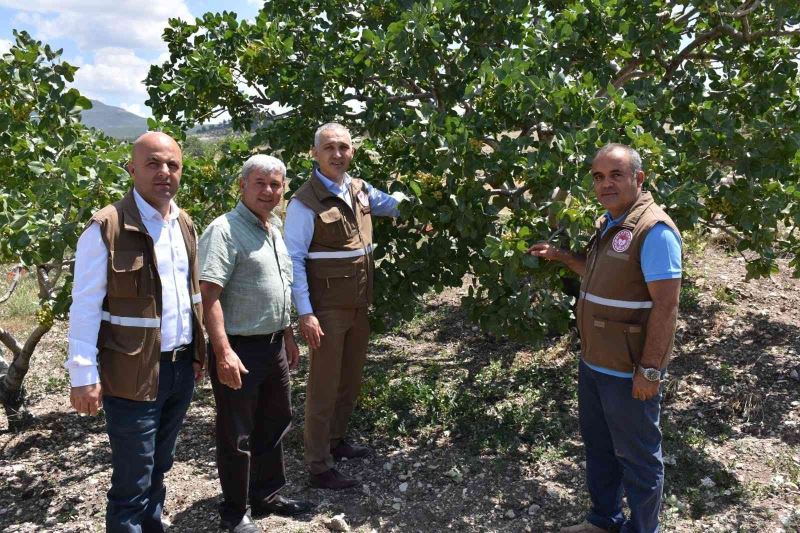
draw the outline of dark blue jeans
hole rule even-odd
[[[659,515],[663,491],[664,473],[661,444],[662,438],[659,426],[661,391],[653,398],[645,402],[632,398],[632,379],[613,376],[594,371],[581,361],[579,365],[579,421],[586,454],[586,477],[592,504],[587,520],[598,527],[626,532],[655,533],[659,531]],[[627,521],[622,512],[623,491],[626,496],[631,515]]]
[[[165,497],[164,474],[172,467],[176,439],[186,412],[191,400],[194,386],[193,371],[191,360],[184,360],[173,363],[161,362],[157,399],[153,401],[134,401],[117,397],[104,396],[103,401],[107,430],[111,446],[112,468],[111,487],[107,494],[106,531],[131,533],[148,532],[162,532],[161,515]]]

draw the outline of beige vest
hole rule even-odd
[[[92,221],[99,224],[102,236],[109,252],[107,267],[107,294],[103,302],[103,317],[98,337],[98,362],[103,394],[141,401],[153,401],[157,397],[161,340],[160,336],[161,298],[161,282],[157,269],[153,242],[142,221],[131,190],[121,200],[102,209],[93,215]],[[191,279],[193,318],[194,360],[205,363],[205,345],[202,327],[202,306],[200,300],[196,235],[191,218],[181,210],[178,220],[187,250]]]
[[[315,171],[309,180],[298,189],[292,198],[301,202],[315,213],[314,231],[306,264],[306,268],[311,304],[314,309],[333,308],[354,308],[368,306],[372,303],[373,279],[374,268],[371,212],[366,184],[358,179],[351,179],[350,190],[352,209],[340,198],[333,195],[320,180]]]
[[[605,215],[596,222],[597,231],[588,244],[586,272],[582,279],[580,298],[577,307],[577,315],[582,347],[582,357],[591,364],[623,372],[633,372],[642,356],[647,329],[647,321],[653,304],[641,269],[640,252],[647,232],[658,222],[664,222],[679,235],[678,229],[668,215],[654,202],[651,194],[646,192],[641,194],[621,223],[608,230],[602,238],[600,236],[606,221]],[[672,339],[661,363],[662,368],[666,366],[672,347]]]

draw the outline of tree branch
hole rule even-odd
[[[700,34],[680,52],[673,60],[668,63],[665,75],[661,83],[663,87],[673,76],[677,69],[690,54],[697,48],[704,45],[717,37],[723,33],[722,28],[719,26]]]
[[[406,95],[392,95],[385,99],[386,103],[404,102],[419,99],[428,99],[436,97],[433,91],[427,91],[425,92],[417,93]],[[367,105],[383,99],[375,97],[368,97],[363,100]]]
[[[761,0],[746,0],[735,12],[720,12],[720,15],[728,17],[737,18],[743,18],[752,13],[758,8],[761,3]]]
[[[487,191],[491,194],[497,195],[510,198],[516,198],[520,197],[532,187],[532,185],[526,185],[512,189],[504,189],[492,188]]]
[[[0,341],[11,351],[13,356],[16,357],[21,353],[23,348],[14,337],[11,333],[7,331],[3,328],[0,328]]]
[[[41,339],[51,328],[53,324],[47,325],[38,324],[34,330],[29,336],[21,350],[16,354],[12,363],[9,367],[7,373],[4,378],[5,384],[5,388],[9,391],[19,391],[22,387],[23,380],[29,369],[31,357],[37,345]]]
[[[725,233],[734,239],[738,243],[742,240],[741,236],[734,232],[727,226],[720,224],[713,220],[706,220],[702,218],[697,218],[701,223],[711,228],[717,229]]]
[[[16,265],[12,270],[13,274],[13,278],[6,292],[0,299],[0,303],[3,303],[9,299],[17,287],[21,279],[22,275],[23,269],[22,265]]]
[[[628,81],[635,76],[638,68],[643,62],[643,58],[635,58],[630,61],[616,73],[614,79],[610,82],[614,88],[618,89],[624,85]],[[602,88],[596,93],[595,97],[602,98],[607,96],[607,88]],[[635,77],[641,77],[641,73],[640,75]]]
[[[40,300],[45,301],[49,299],[51,295],[52,291],[52,285],[49,278],[47,269],[42,266],[37,266],[36,270],[37,276],[37,281],[39,288],[39,296]]]

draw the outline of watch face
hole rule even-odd
[[[660,379],[660,370],[653,368],[647,368],[643,369],[643,373],[644,377],[650,381],[656,381]]]

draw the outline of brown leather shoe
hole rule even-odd
[[[331,449],[334,459],[338,460],[343,458],[350,459],[365,457],[371,453],[370,447],[353,444],[343,439],[337,446]]]
[[[310,487],[334,490],[341,490],[351,488],[360,484],[357,480],[346,477],[335,469],[332,468],[319,474],[310,474],[309,479]]]

